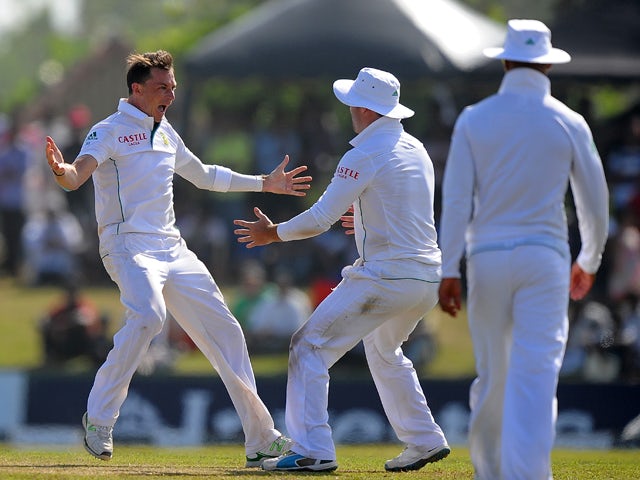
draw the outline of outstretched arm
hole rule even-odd
[[[235,229],[234,232],[238,237],[238,243],[247,243],[246,248],[252,248],[256,246],[263,246],[274,242],[278,242],[282,241],[277,233],[277,225],[272,222],[259,208],[254,207],[254,213],[259,220],[252,222],[241,220],[234,220],[234,224],[242,228]]]
[[[94,157],[87,155],[83,155],[77,158],[72,164],[66,163],[60,150],[52,138],[47,135],[45,151],[47,161],[53,173],[58,184],[63,188],[67,190],[75,190],[85,183],[97,167],[98,164]]]
[[[310,187],[309,183],[313,178],[310,176],[297,177],[297,175],[307,170],[307,166],[299,166],[290,171],[285,172],[285,168],[289,161],[289,156],[286,154],[283,160],[270,174],[263,177],[263,191],[278,194],[286,194],[296,196],[304,196],[307,194],[302,190],[308,190]]]

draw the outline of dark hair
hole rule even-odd
[[[135,53],[130,54],[126,59],[127,67],[127,85],[129,94],[133,93],[132,86],[135,83],[144,83],[151,75],[151,68],[158,68],[164,70],[173,70],[173,56],[168,52],[163,50],[159,50],[155,52],[149,52],[141,54]]]
[[[518,68],[529,68],[540,71],[545,74],[553,66],[550,64],[546,64],[526,62],[510,60],[504,60],[506,66],[506,62],[510,62],[509,63],[511,69]]]

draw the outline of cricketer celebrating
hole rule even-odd
[[[104,460],[112,458],[112,431],[132,378],[151,341],[161,330],[169,311],[218,372],[227,389],[243,425],[247,459],[246,466],[261,466],[264,458],[276,456],[286,450],[289,443],[275,428],[270,414],[258,395],[243,333],[239,324],[228,308],[216,283],[204,264],[189,250],[176,227],[173,205],[173,177],[176,173],[199,188],[215,191],[260,191],[301,196],[309,186],[310,177],[297,177],[307,168],[302,166],[285,173],[288,157],[267,176],[242,175],[219,165],[204,165],[187,147],[165,117],[165,112],[175,99],[176,82],[174,76],[172,55],[163,51],[128,56],[127,84],[130,97],[120,100],[117,112],[100,122],[91,129],[78,156],[72,164],[66,163],[52,138],[47,138],[46,157],[59,185],[68,190],[75,190],[92,176],[95,188],[95,205],[100,243],[100,254],[105,268],[120,290],[126,318],[123,326],[114,337],[114,347],[97,373],[88,399],[87,412],[83,418],[85,430],[85,448],[93,455]]]
[[[436,240],[433,204],[435,179],[432,162],[422,143],[405,131],[400,120],[415,113],[399,103],[400,83],[393,74],[372,68],[362,68],[355,80],[342,79],[334,82],[334,93],[341,102],[350,107],[353,128],[357,136],[351,140],[352,149],[343,155],[325,192],[310,209],[285,222],[275,225],[256,207],[257,222],[236,220],[238,240],[250,247],[307,238],[324,233],[353,206],[353,226],[359,257],[354,264],[343,269],[341,282],[293,335],[290,348],[286,409],[286,428],[295,443],[288,454],[263,462],[264,470],[302,470],[327,471],[337,468],[336,454],[328,421],[329,368],[362,339],[368,364],[387,416],[397,436],[407,446],[401,454],[385,463],[388,471],[415,470],[446,457],[450,452],[445,436],[433,417],[412,363],[403,353],[401,347],[423,316],[436,305],[440,273],[441,255]]]

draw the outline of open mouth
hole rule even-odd
[[[163,114],[165,113],[168,107],[167,105],[159,105],[158,108],[159,112]]]

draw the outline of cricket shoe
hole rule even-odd
[[[113,446],[113,440],[112,435],[113,427],[101,426],[95,425],[89,422],[86,411],[82,418],[82,424],[85,430],[84,441],[84,446],[87,452],[97,458],[104,460],[109,460],[112,458]]]
[[[396,457],[385,462],[385,470],[392,472],[418,470],[423,467],[428,463],[434,463],[447,457],[450,453],[450,448],[447,444],[443,444],[428,450],[423,448],[415,447],[408,447],[400,454]]]
[[[271,443],[269,447],[250,455],[246,455],[246,460],[245,467],[249,468],[252,467],[261,467],[266,459],[272,459],[278,457],[288,451],[294,442],[290,439],[284,436],[280,436]]]
[[[322,460],[309,458],[289,450],[288,452],[276,458],[268,459],[263,462],[262,469],[270,471],[310,471],[317,472],[322,471],[327,472],[332,471],[337,469],[338,465],[335,460]]]

